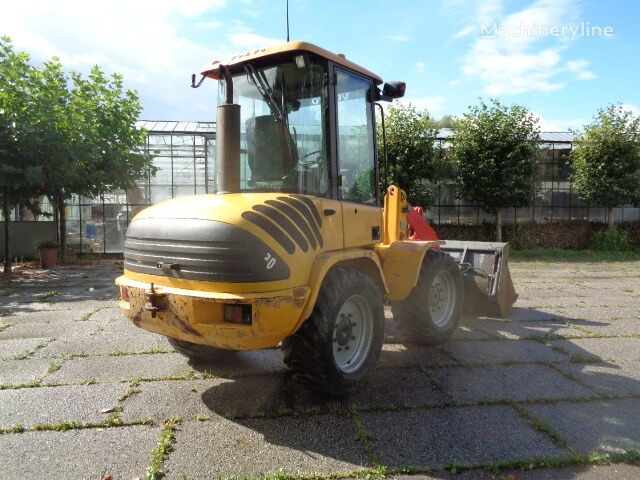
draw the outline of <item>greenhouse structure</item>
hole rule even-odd
[[[133,215],[146,206],[168,199],[180,196],[215,192],[215,122],[139,121],[136,125],[148,131],[146,148],[153,157],[157,172],[140,181],[135,189],[113,192],[97,198],[73,197],[67,207],[67,248],[76,253],[122,253],[126,228]],[[519,209],[511,209],[504,214],[504,223],[524,223],[552,221],[581,220],[603,222],[607,221],[605,208],[589,206],[579,199],[569,180],[570,170],[568,156],[573,147],[574,134],[568,133],[544,132],[540,134],[543,141],[537,157],[538,168],[535,179],[537,190],[533,206]],[[478,224],[484,222],[493,223],[494,219],[476,206],[455,198],[453,181],[440,187],[437,204],[427,210],[427,217],[436,224],[451,223]],[[631,207],[614,209],[615,221],[640,221],[640,209]],[[41,216],[36,219],[24,208],[14,210],[14,222],[37,221],[42,222],[55,222],[54,217]],[[445,153],[451,130],[444,129],[438,134],[437,143]]]

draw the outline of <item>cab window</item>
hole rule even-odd
[[[372,86],[371,81],[336,67],[337,132],[338,136],[338,158],[339,196],[340,200],[371,204],[376,204],[375,138],[371,94]]]

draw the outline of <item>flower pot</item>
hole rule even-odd
[[[55,267],[57,264],[58,251],[58,247],[45,247],[39,249],[40,258],[43,269],[49,269]]]

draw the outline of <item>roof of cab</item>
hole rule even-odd
[[[377,86],[383,82],[379,76],[368,70],[346,59],[343,55],[339,55],[307,42],[297,41],[293,41],[282,44],[263,48],[235,55],[223,62],[219,61],[212,62],[211,66],[207,66],[202,72],[203,76],[216,79],[220,78],[218,67],[223,65],[229,68],[233,71],[233,67],[241,64],[247,61],[296,52],[307,52],[315,54],[373,79]]]

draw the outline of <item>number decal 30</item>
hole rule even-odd
[[[277,260],[271,253],[267,252],[265,257],[264,258],[267,270],[268,270],[272,269],[275,265],[277,261]]]

